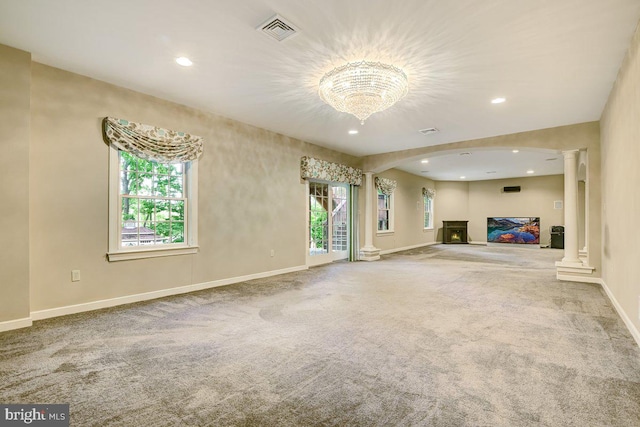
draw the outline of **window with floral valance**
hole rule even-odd
[[[432,229],[433,227],[434,216],[433,213],[433,205],[436,192],[434,189],[423,188],[422,190],[424,211],[424,225],[423,223],[425,229]]]
[[[106,116],[103,121],[104,137],[110,148],[109,165],[109,261],[115,261],[173,255],[197,253],[197,161],[203,151],[202,137]]]
[[[397,186],[397,181],[380,177],[375,177],[374,183],[378,193],[377,220],[377,228],[378,232],[393,232],[394,205],[393,200],[393,193]]]

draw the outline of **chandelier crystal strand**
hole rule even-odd
[[[377,62],[364,61],[351,63],[336,68],[324,75],[319,84],[319,95],[322,100],[337,110],[351,114],[360,119],[362,125],[371,114],[382,111],[390,107],[407,94],[408,90],[408,80],[406,74],[400,69],[394,66]]]

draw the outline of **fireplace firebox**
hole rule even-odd
[[[443,243],[448,244],[464,244],[468,243],[467,230],[467,225],[468,221],[443,221]]]

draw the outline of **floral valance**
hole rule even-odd
[[[397,181],[389,179],[379,177],[375,177],[375,185],[378,190],[382,193],[386,195],[391,195],[397,186]]]
[[[434,199],[436,194],[436,193],[435,189],[431,189],[423,188],[422,191],[423,196],[427,196],[432,199]]]
[[[346,183],[353,185],[360,186],[362,182],[362,170],[337,163],[330,162],[305,156],[301,158],[301,177],[304,179],[316,179],[333,182]]]
[[[167,163],[175,163],[195,160],[203,154],[203,141],[201,137],[182,132],[170,130],[106,116],[103,122],[105,139],[119,149],[133,154],[140,158]]]

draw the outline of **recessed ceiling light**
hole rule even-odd
[[[511,151],[514,153],[518,153],[520,151],[516,149],[515,149]]]
[[[459,154],[462,156],[468,155],[472,155],[471,154],[470,152],[463,152]]]
[[[460,176],[460,179],[464,179],[467,177],[465,176]]]
[[[504,103],[506,100],[506,98],[500,97],[496,98],[495,97],[492,101],[491,99],[491,103],[496,104]]]
[[[430,163],[429,162],[429,160],[428,159],[424,159],[420,162],[424,164]]]
[[[423,171],[420,172],[422,173],[428,173],[431,171],[425,170]]]
[[[527,172],[525,173],[529,174],[533,174],[534,172],[534,170],[527,170]]]
[[[351,135],[354,135],[359,133],[359,131],[357,130],[350,130],[347,132]]]
[[[180,58],[176,58],[176,61],[179,65],[187,67],[192,65],[193,64],[191,60],[189,58],[185,57],[178,57]]]
[[[485,173],[489,174],[494,174],[498,172],[495,171],[489,171]]]

